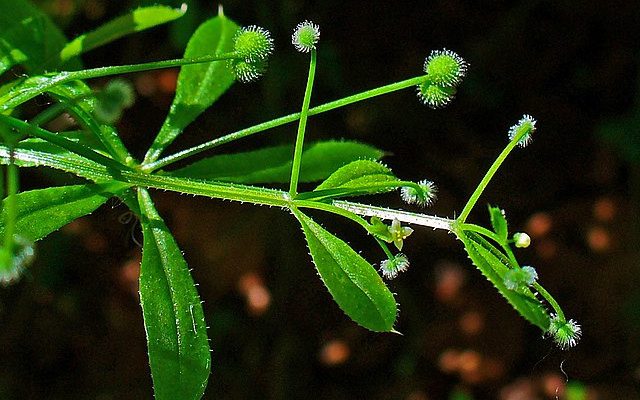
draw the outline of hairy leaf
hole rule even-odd
[[[117,195],[126,189],[127,185],[119,183],[110,183],[106,184],[91,184],[55,187],[17,193],[17,215],[16,234],[30,241],[37,241],[67,224],[78,218],[91,213],[110,198]],[[0,220],[0,236],[4,235],[4,225],[6,218],[5,199],[2,204],[2,216]]]
[[[211,361],[205,321],[200,299],[187,265],[175,240],[156,210],[149,194],[145,189],[139,189],[138,198],[141,214],[141,221],[144,238],[140,280],[140,296],[147,336],[149,358],[154,386],[155,398],[159,400],[188,399],[200,399],[204,392],[210,371]]]
[[[251,184],[256,183],[286,183],[290,180],[293,154],[293,145],[282,145],[246,152],[214,156],[201,160],[181,169],[171,172],[175,176],[213,179],[223,181]],[[311,182],[324,179],[337,169],[352,161],[360,159],[380,159],[384,153],[380,150],[368,145],[351,141],[324,141],[309,145],[302,155],[300,182]]]
[[[178,77],[176,94],[168,115],[145,158],[145,162],[155,161],[166,147],[199,115],[210,106],[224,93],[230,88],[236,78],[226,65],[225,60],[216,62],[183,66]],[[226,53],[233,50],[233,37],[238,28],[234,22],[224,16],[220,15],[205,22],[196,31],[191,38],[187,46],[184,57],[189,58]]]
[[[509,263],[506,257],[491,244],[482,237],[473,232],[456,232],[457,237],[462,241],[469,256],[473,262],[486,278],[490,281],[515,309],[519,313],[528,321],[546,331],[549,326],[549,316],[544,306],[531,290],[527,289],[509,290],[504,283],[504,275],[509,269]]]
[[[378,162],[370,160],[357,160],[346,165],[337,170],[332,174],[311,193],[308,194],[313,198],[326,197],[337,197],[352,196],[366,194],[382,193],[395,190],[398,186],[393,184],[401,182],[393,174],[389,168]]]
[[[504,211],[498,207],[494,207],[489,205],[488,207],[490,215],[491,224],[495,232],[504,245],[507,241],[508,237],[508,227],[507,222]]]
[[[23,65],[29,73],[40,73],[49,69],[57,69],[61,67],[61,61],[59,53],[66,43],[66,39],[63,34],[55,25],[49,17],[28,1],[24,0],[6,0],[0,2],[0,75],[14,65]],[[74,59],[69,61],[66,67],[72,69],[80,68],[80,63]]]
[[[103,125],[97,121],[93,114],[93,110],[96,104],[96,99],[91,89],[83,81],[73,81],[55,86],[48,90],[51,95],[66,106],[70,114],[83,126],[99,139],[103,146],[121,162],[125,163],[127,159],[131,157],[114,127]]]
[[[64,47],[60,53],[60,59],[66,60],[135,32],[139,32],[152,27],[172,21],[183,16],[186,11],[186,7],[176,8],[157,5],[159,6],[142,7],[132,11],[128,14],[119,17],[112,20],[92,31],[75,38]]]
[[[343,241],[327,231],[309,217],[294,209],[294,214],[301,223],[314,263],[321,278],[336,302],[349,317],[362,326],[373,331],[392,331],[397,312],[395,299],[378,274],[372,266]]]

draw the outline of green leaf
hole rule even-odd
[[[59,69],[61,65],[59,53],[67,41],[63,34],[55,25],[49,17],[29,2],[24,0],[0,1],[0,75],[13,66],[22,64],[28,72],[34,74],[53,69]],[[73,59],[65,67],[72,69],[77,69],[81,67],[80,61]]]
[[[75,38],[64,47],[60,53],[60,59],[66,60],[130,34],[172,21],[183,16],[187,9],[186,6],[179,8],[175,8],[157,5],[159,6],[143,7],[134,10],[130,13],[112,20],[92,31]]]
[[[145,162],[155,161],[166,147],[199,115],[210,106],[231,87],[236,79],[224,61],[182,66],[177,83],[176,94],[168,115],[152,145],[145,156]],[[233,38],[238,26],[224,15],[220,15],[205,22],[194,33],[187,46],[184,57],[189,58],[226,53],[233,51]]]
[[[494,231],[500,239],[502,244],[506,244],[508,239],[508,226],[504,211],[498,207],[494,207],[490,205],[488,205],[492,227],[493,227]]]
[[[326,197],[340,197],[389,192],[395,190],[402,181],[395,177],[389,168],[378,162],[370,160],[356,160],[338,169],[323,182],[311,193],[302,194],[301,198],[312,198],[316,199]]]
[[[395,299],[374,268],[347,244],[324,229],[310,218],[293,208],[294,214],[301,224],[306,238],[311,255],[321,278],[336,302],[345,313],[357,323],[370,330],[387,332],[392,331],[397,312]]]
[[[147,336],[149,359],[154,384],[155,400],[189,399],[200,399],[205,390],[211,366],[211,360],[203,309],[188,267],[176,242],[162,219],[157,212],[149,194],[145,189],[139,189],[138,198],[141,214],[141,221],[144,238],[140,280],[140,296]]]
[[[108,151],[115,158],[122,163],[126,163],[131,156],[114,128],[110,126],[100,124],[95,118],[93,114],[93,110],[96,104],[96,99],[91,89],[83,81],[72,81],[55,86],[48,90],[51,95],[66,106],[70,114],[83,126],[99,139],[102,144]]]
[[[107,184],[89,184],[69,186],[53,187],[45,189],[27,191],[17,194],[17,214],[16,233],[26,239],[33,242],[41,239],[72,221],[78,218],[91,213],[110,198],[126,189],[127,185],[120,183],[109,183]],[[2,204],[2,216],[0,220],[0,236],[4,235],[4,225],[6,218],[5,199]]]
[[[170,173],[171,175],[195,178],[205,178],[231,182],[250,184],[259,183],[286,183],[290,180],[293,152],[293,145],[281,145],[247,152],[214,156],[196,162],[188,166]],[[378,159],[385,155],[382,151],[368,145],[351,141],[324,141],[309,145],[303,153],[300,177],[300,182],[311,182],[324,179],[337,169],[350,162],[359,159]]]
[[[14,163],[20,167],[31,167],[44,166],[53,168],[72,173],[81,177],[98,182],[102,182],[114,179],[114,172],[107,167],[57,146],[39,139],[27,139],[18,143],[13,153]],[[5,146],[0,143],[0,163],[5,165],[9,163],[10,155],[10,150]]]
[[[510,269],[508,259],[497,249],[485,239],[479,235],[473,232],[465,231],[467,232],[455,232],[458,237],[463,243],[468,254],[474,264],[482,273],[496,288],[502,296],[506,298],[516,311],[526,319],[546,332],[549,327],[550,320],[547,312],[544,306],[531,290],[527,288],[522,288],[517,291],[511,290],[506,287],[504,283],[504,275]]]

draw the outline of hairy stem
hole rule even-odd
[[[466,219],[489,183],[499,168],[513,149],[517,146],[522,137],[531,132],[529,131],[523,130],[520,134],[513,137],[491,166],[468,200],[457,220],[461,223],[465,223]]]
[[[402,222],[449,231],[452,231],[452,225],[456,221],[446,218],[440,217],[408,212],[380,207],[356,203],[336,200],[331,203],[335,206],[359,215],[366,216],[374,216],[383,219],[390,220],[397,219]]]
[[[283,125],[296,121],[301,117],[301,113],[294,113],[246,128],[223,136],[190,148],[184,150],[151,163],[143,164],[143,170],[150,171],[165,167],[176,162],[233,141]],[[364,100],[414,86],[424,82],[427,78],[423,75],[377,88],[366,91],[321,105],[309,109],[308,116],[316,115],[322,113]]]
[[[299,122],[293,158],[291,175],[289,193],[293,198],[297,195],[297,188],[299,177],[304,140],[311,96],[315,74],[317,58],[316,50],[312,48],[311,53],[308,76]]]

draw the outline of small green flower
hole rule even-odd
[[[424,63],[424,71],[429,77],[434,84],[442,86],[457,86],[466,74],[468,66],[465,60],[456,53],[446,49],[441,50],[434,50],[426,59]]]
[[[298,52],[308,53],[313,49],[315,49],[320,37],[320,30],[318,25],[308,20],[298,24],[296,27],[292,36],[292,43]]]
[[[514,138],[519,137],[518,144],[521,147],[526,147],[532,140],[532,135],[536,129],[536,120],[532,116],[525,114],[518,122],[510,128],[508,134],[509,140],[513,140]]]
[[[267,59],[272,52],[274,47],[270,32],[263,28],[253,25],[252,26],[244,27],[237,31],[236,35],[234,37],[234,50],[239,57],[244,59],[248,62]]]
[[[566,321],[563,317],[562,320],[559,316],[554,314],[551,319],[550,325],[547,334],[553,337],[553,339],[560,348],[564,350],[575,346],[581,338],[582,333],[580,325],[573,320]]]
[[[528,248],[531,242],[531,239],[529,235],[523,232],[518,232],[513,235],[513,238],[515,246],[515,247],[520,248]]]
[[[398,219],[393,219],[391,226],[388,227],[392,242],[393,242],[397,249],[401,251],[403,246],[403,240],[405,239],[413,233],[413,229],[409,227],[403,227]]]
[[[417,183],[420,189],[410,186],[406,186],[401,189],[401,197],[406,203],[419,205],[420,207],[430,206],[436,198],[437,189],[434,183],[428,180],[423,180]]]
[[[385,260],[381,262],[380,271],[385,279],[394,279],[398,274],[407,270],[410,265],[407,256],[401,253],[399,253],[392,258]]]

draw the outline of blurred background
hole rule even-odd
[[[212,399],[570,399],[640,399],[640,181],[639,2],[630,1],[473,1],[443,0],[427,2],[374,1],[226,0],[223,12],[241,25],[259,24],[273,32],[277,47],[266,76],[255,84],[236,84],[167,151],[171,152],[300,109],[309,61],[290,46],[290,34],[297,23],[308,18],[322,26],[313,105],[421,74],[422,62],[432,49],[451,48],[471,63],[469,73],[450,107],[435,111],[422,106],[411,89],[310,118],[307,139],[347,138],[368,142],[390,153],[384,160],[404,180],[432,179],[439,186],[439,200],[428,212],[453,218],[506,142],[506,130],[526,112],[539,120],[533,144],[512,154],[489,187],[470,219],[488,225],[486,202],[505,208],[512,230],[529,232],[533,246],[518,251],[518,259],[537,268],[542,283],[558,300],[569,317],[581,322],[584,335],[578,347],[564,353],[518,315],[468,261],[460,243],[445,233],[419,228],[404,245],[413,267],[389,284],[401,307],[397,328],[403,335],[369,333],[352,322],[339,310],[317,276],[296,220],[279,210],[154,191],[159,210],[173,231],[198,282],[212,341],[213,370],[205,398]],[[138,224],[116,198],[90,216],[82,218],[37,244],[37,260],[20,283],[0,290],[0,399],[152,399],[152,385],[146,357],[145,334],[137,294],[141,234]],[[177,22],[123,39],[83,56],[87,68],[179,57],[190,35],[201,22],[217,13],[217,2],[190,0],[188,14]],[[161,125],[174,94],[177,69],[127,75],[140,95],[134,107],[126,111],[118,127],[131,151],[141,157]],[[182,3],[173,1],[39,0],[38,4],[72,37],[139,5]],[[321,213],[314,216],[375,264],[384,257],[373,241],[351,224]],[[294,141],[296,126],[288,125],[219,149],[227,153]],[[62,175],[44,171],[23,170],[24,190],[58,182]],[[406,208],[393,193],[366,200],[376,204]],[[95,80],[96,89],[108,81]]]

